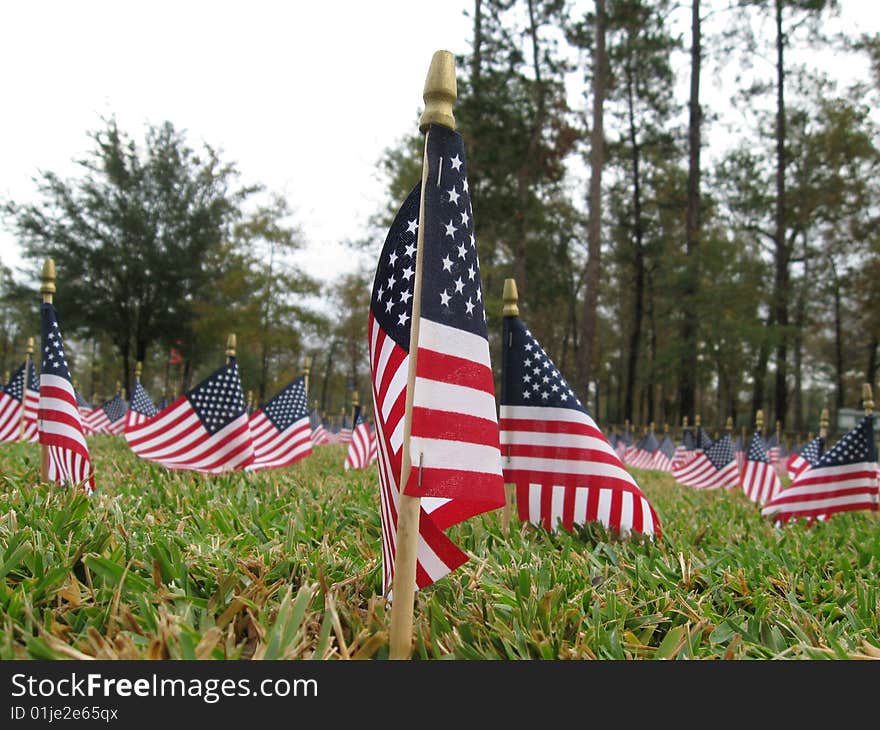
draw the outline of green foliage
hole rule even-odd
[[[38,482],[39,450],[34,444],[4,444],[0,461],[0,658],[229,659],[388,658],[388,614],[381,596],[381,537],[376,473],[343,471],[344,447],[325,446],[292,467],[253,474],[237,473],[213,477],[170,471],[136,458],[118,438],[90,438],[99,488],[91,498]],[[658,472],[636,472],[640,484],[660,517],[664,535],[660,540],[620,539],[596,524],[558,535],[515,522],[506,536],[496,514],[483,515],[454,527],[449,534],[471,556],[469,563],[415,596],[414,656],[423,659],[794,659],[875,657],[880,655],[877,574],[880,556],[876,514],[860,512],[837,515],[823,523],[775,528],[741,492],[693,492]]]

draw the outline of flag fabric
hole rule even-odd
[[[249,424],[253,440],[254,460],[244,468],[251,471],[288,466],[311,454],[313,445],[311,424],[308,411],[304,376],[299,376],[249,417]]]
[[[762,508],[762,514],[782,523],[799,518],[814,519],[840,512],[866,509],[874,511],[878,510],[878,475],[877,452],[873,435],[873,416],[865,416],[853,429],[845,434],[829,451],[825,452],[814,466],[801,472],[788,486]]]
[[[16,441],[37,442],[38,436],[39,385],[34,364],[26,361],[0,390],[0,442]]]
[[[157,412],[165,409],[169,404],[167,397],[163,391],[163,395],[155,405],[155,409]]]
[[[824,452],[825,439],[821,436],[817,436],[788,457],[786,461],[786,469],[789,479],[793,481],[796,477],[804,471],[816,465],[822,456]]]
[[[204,473],[217,473],[244,468],[253,458],[254,450],[237,363],[234,359],[179,397],[169,406],[148,421],[126,432],[125,437],[133,452],[141,457],[161,464],[170,469],[192,470]]]
[[[754,433],[749,442],[743,469],[741,475],[741,484],[744,491],[750,500],[759,504],[763,505],[776,496],[782,489],[782,484],[776,471],[770,463],[765,442],[760,433]]]
[[[39,442],[47,447],[48,465],[48,480],[81,488],[87,493],[93,492],[95,485],[93,470],[68,366],[65,357],[63,341],[54,304],[44,302],[41,307],[41,370],[39,384]]]
[[[125,415],[124,430],[128,431],[154,417],[158,412],[151,399],[137,377],[134,382],[134,388],[132,393],[130,405]]]
[[[745,468],[746,454],[746,449],[743,440],[742,434],[737,436],[734,446],[734,453],[738,468],[741,474]]]
[[[336,443],[349,443],[352,438],[352,427],[347,415],[343,414],[340,425],[336,432]]]
[[[649,431],[638,443],[635,452],[630,459],[629,466],[641,469],[652,469],[654,464],[654,455],[659,447],[659,443],[656,438],[653,432]]]
[[[370,435],[370,439],[368,461],[370,465],[376,463],[378,456],[378,441],[376,429],[371,423],[369,429]]]
[[[683,465],[698,455],[696,444],[696,439],[692,430],[688,428],[685,428],[682,435],[682,442],[676,446],[675,453],[673,457],[673,467],[677,465]]]
[[[98,434],[121,435],[125,428],[126,421],[125,417],[128,407],[126,403],[119,393],[98,407],[93,409],[85,419],[85,424],[90,434]]]
[[[672,475],[675,480],[681,484],[699,489],[717,489],[721,488],[730,489],[740,485],[739,473],[733,451],[733,444],[730,435],[726,433],[704,451],[697,450],[699,454],[686,463],[679,463],[673,468]]]
[[[575,525],[597,522],[623,535],[633,532],[660,536],[661,530],[656,513],[611,445],[544,350],[518,317],[504,317],[502,343],[501,443],[505,482],[515,484],[518,513],[521,521],[539,525],[552,532],[561,528],[571,531]]]
[[[443,533],[445,529],[470,517],[505,505],[494,389],[463,142],[460,135],[439,125],[431,125],[427,131],[425,158],[427,169],[424,201],[418,185],[406,199],[390,229],[377,266],[369,318],[371,372],[382,501],[383,545],[383,577],[386,590],[391,585],[396,544],[397,508],[401,481],[407,495],[421,497],[416,576],[417,587],[424,588],[464,563],[468,557]],[[420,306],[421,314],[415,353],[409,353],[418,228],[421,224],[424,243]],[[401,474],[404,420],[410,355],[417,357],[409,451],[413,465],[409,474]],[[419,218],[420,201],[424,207],[424,219]]]
[[[311,438],[314,447],[322,444],[328,443],[329,439],[329,433],[324,426],[317,409],[312,409],[310,416]]]
[[[371,432],[369,424],[362,415],[362,406],[358,405],[355,409],[354,426],[344,463],[344,469],[365,469],[370,465]]]
[[[676,448],[670,436],[666,434],[654,453],[653,462],[651,468],[659,471],[671,472],[673,463],[676,453]]]
[[[697,428],[696,445],[696,449],[699,450],[705,451],[713,445],[713,440],[699,425]]]

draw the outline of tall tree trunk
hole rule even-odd
[[[597,311],[599,287],[601,272],[601,254],[602,176],[604,165],[604,105],[607,75],[607,58],[605,42],[606,27],[605,0],[596,0],[596,20],[592,88],[593,101],[592,108],[592,127],[590,137],[590,173],[588,202],[587,259],[584,272],[584,301],[577,361],[577,388],[585,388],[594,377],[594,352],[597,329]]]
[[[648,311],[648,320],[650,332],[649,339],[649,365],[647,389],[648,389],[648,398],[647,423],[655,422],[656,390],[657,335],[655,313],[655,304],[654,297],[653,278],[649,275],[647,279]]]
[[[785,78],[784,61],[785,38],[782,25],[782,11],[784,0],[776,0],[777,100],[776,123],[776,195],[775,246],[776,251],[774,293],[774,312],[776,324],[779,330],[776,352],[775,407],[775,416],[784,426],[787,413],[787,343],[790,247],[786,238],[786,203],[785,199],[786,141],[786,117],[784,95],[784,82]]]
[[[770,346],[768,336],[769,331],[773,324],[773,318],[771,313],[765,326],[765,336],[762,338],[754,368],[752,372],[753,387],[752,402],[750,417],[750,423],[754,423],[757,415],[757,411],[764,409],[765,387],[765,382],[769,357]],[[765,413],[765,423],[769,423],[769,414]]]
[[[634,84],[632,67],[627,65],[626,76],[628,108],[629,135],[631,147],[631,161],[633,181],[633,234],[632,238],[633,248],[633,293],[634,299],[629,341],[627,377],[625,396],[624,417],[632,421],[637,370],[640,351],[641,334],[644,310],[645,268],[643,242],[643,226],[641,204],[640,163],[640,147],[637,137],[634,104]]]
[[[809,247],[804,239],[803,255],[804,259],[804,271],[803,280],[798,288],[798,293],[795,308],[795,328],[793,345],[794,351],[794,412],[795,430],[801,432],[805,429],[803,387],[803,348],[804,330],[806,326],[806,290],[810,281],[809,270]]]
[[[829,257],[829,266],[832,276],[833,295],[834,341],[835,387],[835,423],[837,414],[845,406],[844,379],[844,360],[842,326],[842,308],[841,287],[836,266],[833,258]]]
[[[865,377],[865,381],[873,386],[874,386],[878,368],[878,346],[880,346],[877,336],[875,336],[869,341],[868,348],[868,357]]]
[[[682,302],[683,310],[681,337],[682,357],[679,378],[680,416],[687,416],[692,424],[695,414],[695,381],[697,365],[697,343],[698,320],[696,301],[699,281],[698,252],[701,234],[700,158],[702,113],[699,99],[701,64],[701,28],[699,0],[692,0],[692,33],[688,144],[689,150],[689,162],[687,186],[686,251],[687,263]]]

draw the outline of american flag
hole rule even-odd
[[[352,428],[347,415],[343,414],[341,420],[338,430],[336,432],[336,443],[350,443],[352,436]]]
[[[696,445],[696,449],[699,450],[705,451],[713,445],[713,440],[701,426],[697,427]]]
[[[157,412],[164,410],[169,404],[166,394],[163,391],[163,395],[155,405],[155,408]]]
[[[673,459],[673,467],[677,465],[683,465],[698,455],[696,445],[696,440],[693,432],[690,428],[685,428],[682,435],[682,442],[676,447]]]
[[[782,522],[801,517],[810,520],[839,512],[859,510],[878,510],[878,474],[877,453],[874,440],[872,416],[865,416],[857,426],[847,433],[809,469],[805,470],[793,480],[791,484],[762,508],[762,514]]]
[[[354,427],[344,463],[344,469],[366,469],[370,464],[371,430],[369,424],[363,416],[361,405],[355,407]]]
[[[401,479],[407,495],[421,497],[416,575],[417,587],[424,588],[464,563],[468,558],[442,531],[470,517],[501,507],[505,503],[493,382],[462,136],[440,125],[431,125],[426,134],[424,220],[419,221],[420,187],[415,188],[404,203],[390,229],[379,260],[372,294],[369,327],[372,385],[378,442],[378,457],[382,502],[384,586],[390,588],[395,554],[398,498]],[[401,465],[412,308],[415,279],[417,232],[420,224],[424,242],[416,373],[409,452],[413,463],[410,474],[401,474]]]
[[[100,434],[121,435],[125,428],[126,420],[125,416],[128,407],[121,395],[117,393],[115,396],[96,408],[85,418],[84,422],[87,432],[91,434]]]
[[[645,469],[649,469],[653,468],[654,462],[654,455],[659,447],[659,443],[656,438],[653,431],[648,431],[638,443],[635,452],[631,457],[628,465],[634,468]]]
[[[789,479],[793,480],[804,471],[816,465],[822,456],[824,451],[825,439],[820,435],[811,440],[800,449],[792,453],[786,461],[786,468]]]
[[[315,446],[329,442],[329,434],[324,426],[321,418],[316,408],[313,408],[310,413],[309,418],[310,418],[311,436],[313,446]]]
[[[0,391],[0,442],[17,441],[36,442],[38,438],[39,384],[36,375],[36,370],[33,363],[27,362],[21,366]],[[22,422],[25,426],[22,434]]]
[[[245,469],[251,471],[288,466],[312,453],[312,431],[308,411],[304,376],[299,376],[265,404],[257,409],[249,418],[254,450],[254,459]]]
[[[782,452],[781,444],[778,432],[774,432],[766,441],[768,456],[771,464],[776,468],[779,463]]]
[[[672,475],[675,480],[681,484],[699,489],[715,489],[722,488],[731,489],[739,486],[739,471],[735,460],[732,441],[730,435],[726,433],[704,451],[697,450],[697,455],[687,463],[677,465],[673,468]]]
[[[501,443],[505,482],[516,484],[517,506],[520,519],[553,530],[597,522],[624,535],[633,531],[649,535],[661,535],[660,524],[652,507],[603,434],[544,350],[518,317],[504,317],[502,344]]]
[[[666,434],[654,454],[653,462],[651,468],[662,471],[671,472],[673,462],[676,452],[676,448],[670,436]]]
[[[741,486],[751,501],[763,505],[775,497],[783,487],[776,471],[770,463],[764,440],[759,433],[755,433],[750,440],[741,477]]]
[[[746,456],[746,452],[742,434],[737,436],[734,446],[734,453],[738,468],[742,474],[745,466]]]
[[[48,480],[80,487],[89,494],[95,489],[94,476],[88,448],[83,431],[80,415],[64,352],[63,341],[54,304],[43,303],[41,309],[41,361],[39,411],[39,442],[47,447],[48,463]]]
[[[134,382],[134,388],[132,393],[130,405],[125,416],[125,425],[124,430],[128,431],[157,415],[158,411],[137,377]]]
[[[234,359],[181,396],[153,418],[125,433],[125,437],[133,452],[143,458],[157,462],[171,469],[191,470],[206,473],[216,473],[243,468],[253,459],[254,449],[237,364]]]

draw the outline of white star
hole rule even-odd
[[[442,260],[443,268],[445,271],[449,271],[451,274],[451,267],[453,262],[449,259],[448,255]]]
[[[381,287],[380,288],[377,292],[377,299],[380,300],[381,300],[384,293],[384,289],[385,288]]]
[[[467,314],[472,314],[475,305],[469,298],[465,305],[466,306]]]
[[[445,306],[449,306],[450,295],[447,294],[446,290],[445,290],[440,294],[441,300],[441,305]]]
[[[467,212],[466,211],[460,213],[461,217],[461,221],[462,225],[467,226],[467,225],[469,221],[469,216]]]
[[[464,284],[460,276],[456,281],[455,284],[456,293],[461,293],[464,287]]]
[[[395,264],[398,257],[397,252],[392,250],[392,251],[389,256],[389,264],[393,267]]]
[[[566,401],[568,397],[564,392],[560,397],[562,401]]]
[[[460,258],[464,259],[466,256],[466,248],[463,244],[458,246],[458,254]]]
[[[524,381],[526,382],[530,382],[531,380],[531,376],[527,374],[525,374],[524,377]]]
[[[457,229],[453,224],[451,219],[449,223],[445,226],[446,230],[446,235],[454,238],[455,233]]]
[[[462,165],[462,161],[456,153],[456,156],[450,160],[451,165],[454,170],[458,171]]]
[[[393,306],[393,302],[389,297],[389,301],[386,304],[386,313],[390,313]]]
[[[459,198],[459,194],[457,192],[454,187],[451,190],[447,191],[449,196],[448,202],[452,202],[457,204]]]
[[[409,319],[409,314],[408,316],[406,312],[404,312],[399,315],[398,322],[399,325],[405,325],[407,320]]]
[[[408,281],[413,276],[414,272],[413,268],[411,266],[406,268],[403,272],[403,278]]]
[[[396,282],[395,277],[394,279],[393,275],[389,277],[387,285],[389,290],[393,289],[394,286]]]
[[[411,243],[406,246],[405,251],[405,255],[409,256],[412,259],[413,255],[416,250],[416,245],[415,245]]]
[[[523,397],[525,398],[529,398],[530,397],[530,393],[528,391],[524,391],[523,393]]]
[[[464,178],[463,183],[463,190],[464,192],[468,192],[469,188],[468,187],[468,182],[467,178]]]
[[[470,241],[471,247],[475,248],[475,238],[474,234],[471,234],[470,237]]]
[[[468,270],[469,279],[472,280],[475,278],[476,271],[474,269],[472,265]]]
[[[407,231],[410,233],[415,234],[417,230],[418,226],[418,221],[419,220],[415,219],[408,222],[408,226]]]
[[[479,288],[477,288],[476,293],[476,298],[478,302],[481,301],[481,289]]]
[[[411,297],[412,297],[412,292],[410,291],[404,291],[401,295],[400,303],[406,305]]]

